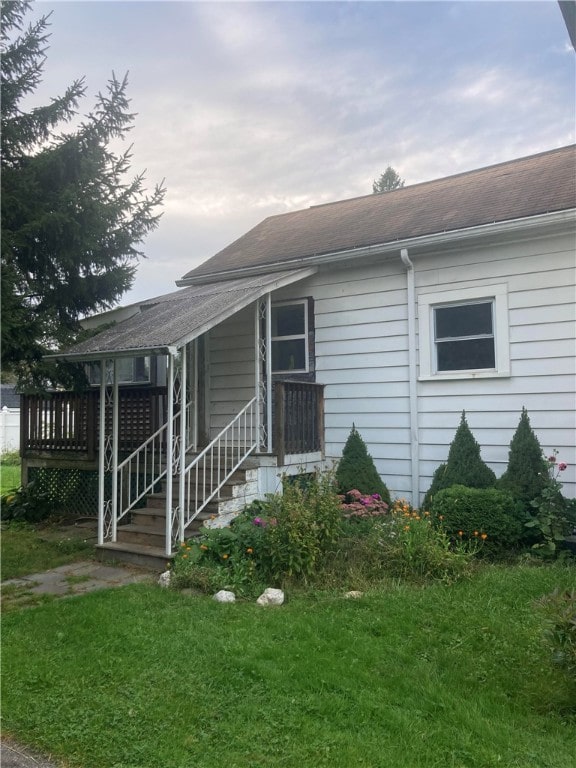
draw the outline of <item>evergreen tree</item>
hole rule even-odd
[[[537,437],[531,427],[527,410],[523,407],[518,426],[510,444],[509,456],[507,469],[498,482],[499,487],[509,491],[518,499],[528,506],[531,501],[539,496],[544,488],[549,484],[548,466]]]
[[[356,489],[365,495],[379,494],[383,501],[390,504],[390,493],[378,473],[373,460],[368,451],[365,443],[360,434],[353,425],[344,448],[342,456],[336,470],[336,481],[339,493],[344,494],[351,490]]]
[[[396,170],[389,165],[381,175],[378,180],[374,180],[373,185],[373,193],[378,194],[395,190],[396,189],[404,187],[405,182],[400,177]]]
[[[481,458],[479,445],[475,439],[468,425],[464,411],[463,410],[460,423],[449,449],[447,462],[440,465],[434,473],[431,486],[426,495],[422,507],[429,510],[435,495],[439,490],[456,485],[461,485],[472,488],[487,488],[496,486],[496,477],[494,473],[484,462]]]
[[[144,190],[142,174],[130,179],[130,150],[117,155],[108,147],[112,140],[123,139],[132,126],[134,115],[130,113],[126,78],[119,80],[113,75],[104,94],[98,94],[95,109],[75,127],[63,133],[62,127],[76,115],[78,104],[85,91],[84,80],[75,80],[62,96],[53,99],[49,105],[23,111],[22,101],[36,90],[41,78],[46,57],[48,17],[44,16],[25,28],[25,18],[31,3],[13,0],[1,3],[2,97],[1,111],[2,229],[1,262],[2,296],[2,365],[18,374],[21,384],[43,384],[50,369],[41,362],[43,355],[75,340],[80,330],[80,317],[112,307],[132,284],[143,238],[157,226],[164,190],[159,185],[149,194]]]

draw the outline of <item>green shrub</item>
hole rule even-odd
[[[544,633],[544,639],[552,653],[553,661],[561,666],[576,680],[576,589],[562,591],[557,589],[551,594],[540,600],[540,605],[545,611],[548,625]]]
[[[366,445],[360,434],[353,425],[344,448],[343,453],[336,470],[336,482],[339,493],[345,494],[352,490],[357,490],[366,495],[378,494],[385,503],[390,503],[390,493],[378,473],[373,460],[367,449]]]
[[[335,490],[332,477],[328,474],[318,474],[314,480],[308,483],[305,488],[298,484],[285,485],[283,495],[274,497],[271,501],[270,515],[263,542],[263,554],[261,565],[264,572],[277,586],[287,579],[297,579],[308,580],[322,565],[327,555],[334,551],[340,536],[342,521],[341,502]]]
[[[379,555],[383,571],[389,576],[415,582],[439,581],[451,583],[469,574],[477,549],[477,545],[470,546],[460,541],[453,543],[443,529],[434,526],[428,513],[420,513],[404,503],[399,503],[394,505],[388,518],[384,519],[374,525],[370,538]]]
[[[1,517],[2,521],[9,520],[23,521],[30,523],[37,523],[50,517],[56,510],[56,506],[48,493],[39,488],[35,482],[31,482],[27,485],[9,492],[1,498]]]
[[[567,466],[564,462],[557,462],[556,456],[558,452],[554,452],[545,462],[548,481],[539,494],[530,503],[529,519],[524,525],[536,537],[532,541],[532,546],[542,557],[553,558],[559,555],[563,557],[570,557],[570,553],[562,548],[563,540],[574,531],[576,506],[574,500],[568,500],[562,495],[563,485],[559,478]]]
[[[20,466],[21,462],[19,451],[15,450],[11,451],[8,451],[0,455],[0,464],[4,466]]]
[[[541,494],[544,488],[549,484],[548,465],[544,456],[538,440],[531,426],[527,410],[523,408],[518,426],[510,443],[509,455],[507,469],[497,482],[497,487],[508,490],[528,508],[531,501]]]
[[[252,504],[227,527],[219,529],[205,529],[199,538],[191,540],[182,546],[174,561],[172,582],[176,588],[188,587],[203,588],[210,590],[227,588],[243,596],[251,596],[266,586],[280,586],[286,579],[307,580],[323,565],[328,555],[336,550],[340,536],[342,521],[341,505],[331,476],[317,474],[303,483],[283,483],[284,492]]]
[[[431,485],[426,495],[422,507],[429,510],[436,495],[440,490],[456,485],[461,485],[471,488],[488,488],[496,486],[496,477],[494,473],[484,462],[481,458],[479,445],[471,433],[463,410],[460,423],[449,449],[447,462],[439,466],[434,473]]]
[[[523,507],[510,493],[494,488],[479,489],[466,487],[462,485],[455,485],[449,488],[443,489],[436,494],[431,510],[434,521],[454,540],[458,538],[464,541],[483,540],[485,551],[492,552],[516,548],[522,540],[526,518]]]

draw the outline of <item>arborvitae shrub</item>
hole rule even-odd
[[[527,518],[522,504],[507,491],[491,488],[482,489],[465,487],[460,484],[439,491],[435,496],[431,509],[433,520],[441,526],[449,536],[455,540],[475,541],[482,542],[483,550],[489,553],[517,547],[524,537],[525,532],[524,523]],[[482,540],[482,533],[487,536]]]
[[[463,410],[460,423],[449,449],[447,462],[439,466],[433,476],[432,483],[425,497],[423,504],[423,509],[429,509],[436,494],[441,490],[457,484],[473,488],[487,488],[496,486],[496,477],[493,471],[485,464],[480,455],[480,446],[474,438],[467,423],[464,410]]]
[[[498,487],[509,491],[527,507],[533,499],[537,498],[549,483],[548,465],[544,457],[537,437],[532,429],[528,415],[527,410],[523,407],[519,423],[510,444],[508,463],[506,471],[497,482]]]
[[[369,495],[378,493],[385,502],[390,503],[390,493],[378,473],[374,463],[360,434],[353,425],[343,451],[342,457],[336,469],[336,482],[339,493],[344,494],[353,489],[357,489],[363,494]]]

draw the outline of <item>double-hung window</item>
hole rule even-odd
[[[496,285],[421,295],[419,299],[420,378],[468,378],[480,376],[509,376],[508,306],[506,286]]]
[[[272,305],[271,321],[272,369],[274,373],[303,373],[308,371],[308,304],[307,300],[302,300]]]

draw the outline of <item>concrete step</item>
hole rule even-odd
[[[146,527],[152,530],[159,530],[163,532],[165,531],[165,504],[160,508],[145,508],[132,511],[130,515],[132,523],[136,525]]]
[[[105,562],[113,562],[117,561],[130,563],[160,572],[164,572],[170,559],[166,554],[163,547],[156,547],[140,544],[125,544],[118,542],[108,542],[104,544],[96,546],[96,554],[99,560]]]
[[[124,525],[119,525],[117,529],[117,538],[118,542],[128,544],[142,544],[155,547],[164,548],[165,540],[165,531],[145,525],[139,525],[131,523]]]

